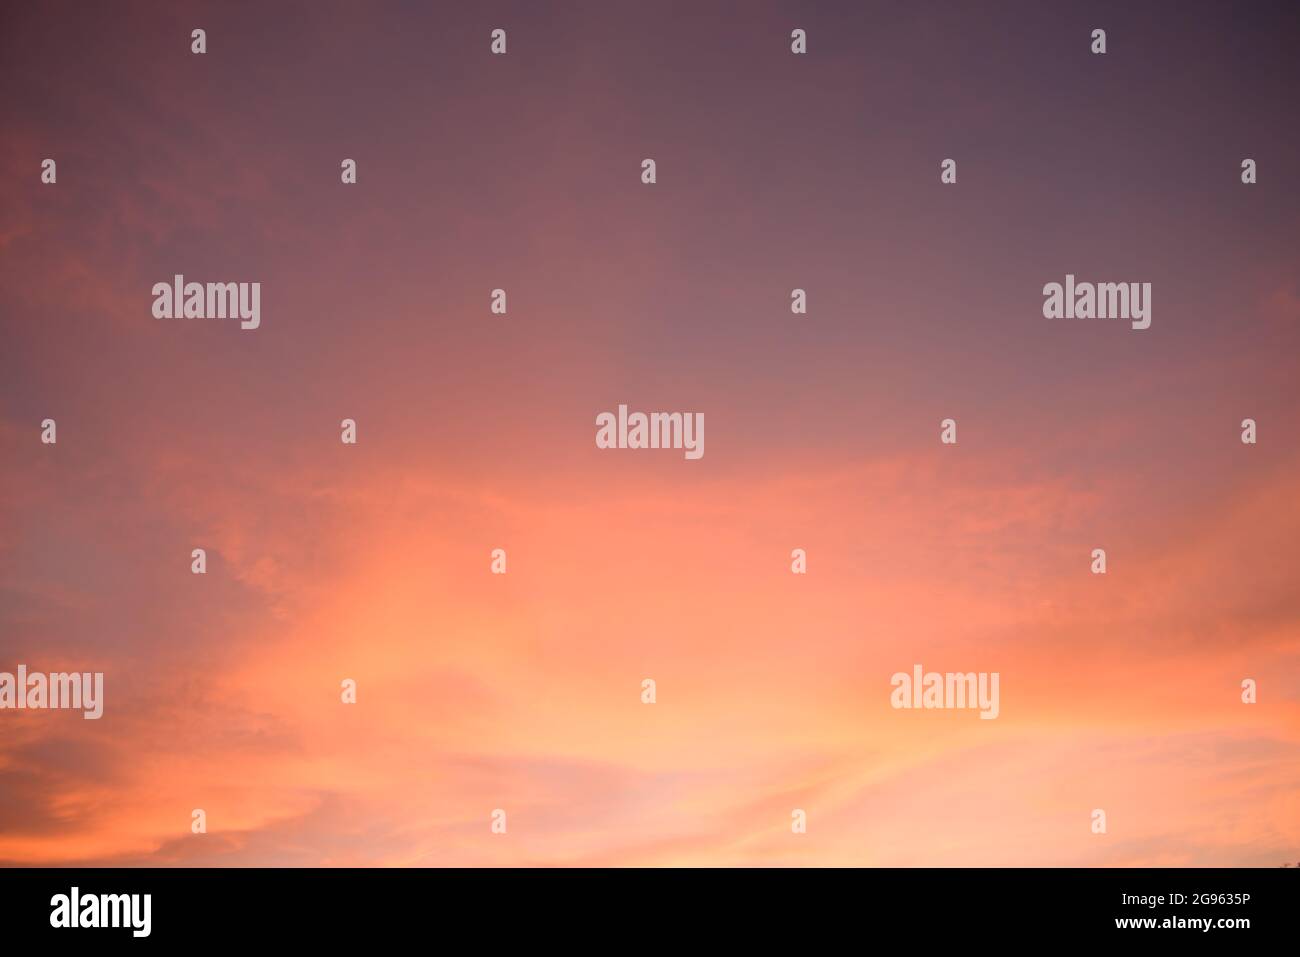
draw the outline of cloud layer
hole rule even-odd
[[[0,712],[0,862],[7,864],[324,865],[1275,865],[1300,858],[1300,672],[1297,192],[1300,144],[1277,95],[1297,73],[1267,6],[1248,29],[1214,6],[1175,16],[1113,9],[1107,58],[1087,55],[1088,18],[1026,5],[992,14],[923,4],[871,15],[848,3],[801,11],[688,4],[662,12],[602,4],[507,7],[496,20],[420,7],[317,4],[8,9],[0,32],[5,148],[0,178],[0,669],[104,671],[106,715]],[[1040,289],[1066,273],[1154,283],[1153,328],[1042,319]],[[596,450],[594,416],[619,404],[706,413],[706,457]],[[173,276],[263,282],[262,327],[152,319],[150,286]],[[888,679],[918,662],[935,670],[1001,672],[1001,716],[891,710]],[[1260,160],[1261,183],[1243,188],[1234,172],[1246,154]],[[810,56],[787,54],[791,25],[809,30]],[[508,56],[487,55],[487,31],[506,25]],[[788,314],[791,288],[809,289],[809,317]],[[488,313],[494,287],[509,289],[509,316]],[[939,444],[939,419],[958,419],[958,445]],[[957,187],[938,184],[944,157],[959,158]],[[191,27],[208,29],[209,54],[189,54]],[[637,181],[644,156],[660,163],[655,188]],[[490,549],[508,550],[508,575],[489,574]],[[1260,422],[1259,445],[1239,443],[1243,417]],[[58,185],[38,182],[44,157],[58,157]],[[790,549],[807,549],[808,575],[790,575]],[[342,158],[358,159],[357,186],[339,184]],[[193,547],[208,549],[208,574],[189,574]],[[1108,550],[1108,575],[1088,573],[1094,547]],[[338,442],[342,418],[358,421],[358,445]],[[58,420],[58,445],[38,442],[44,417]],[[1091,809],[1107,809],[1108,834],[1089,833]],[[492,809],[508,811],[508,835],[489,833]],[[790,834],[791,809],[808,811],[808,834]],[[1259,704],[1240,703],[1245,677],[1259,681]],[[357,705],[339,702],[342,679],[358,682]],[[657,680],[657,704],[639,703],[644,677]],[[208,834],[190,834],[192,809],[206,810]]]

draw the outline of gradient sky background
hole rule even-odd
[[[0,712],[0,863],[340,865],[1275,865],[1300,860],[1300,242],[1299,17],[1294,4],[618,3],[4,4],[0,26],[0,669],[105,671],[106,715],[96,723],[71,712]],[[889,676],[920,662],[929,670],[1001,672],[1001,717],[891,710]],[[706,413],[706,456],[596,450],[594,417],[618,406]],[[261,281],[263,325],[153,319],[151,286],[178,273],[198,281]],[[1079,279],[1153,283],[1153,326],[1042,318],[1043,283]],[[509,30],[508,56],[488,55],[491,28]],[[508,289],[509,316],[489,314],[489,290]],[[939,419],[958,419],[959,445],[939,444]],[[809,290],[809,317],[790,316],[793,287]],[[208,548],[208,575],[189,573],[191,548]],[[1108,549],[1109,574],[1088,573],[1092,548]],[[494,547],[508,549],[509,574],[488,574]],[[809,55],[788,52],[792,28],[808,30]],[[1259,184],[1240,184],[1241,158],[1258,160]],[[490,835],[489,813],[507,809],[509,835]],[[793,547],[808,549],[808,575],[789,573]],[[340,680],[358,680],[358,705],[339,703]],[[1106,56],[1088,52],[1093,27],[1109,31]],[[358,185],[339,183],[342,158],[358,160]],[[339,443],[342,418],[358,420],[358,445]],[[1239,702],[1243,677],[1259,681],[1258,705]],[[958,185],[939,184],[943,158],[958,160]],[[39,443],[44,417],[58,420],[58,446]],[[39,183],[43,158],[58,160],[58,185]],[[789,833],[793,807],[808,810],[808,834]],[[1238,440],[1246,416],[1259,421],[1259,445]],[[658,160],[658,185],[638,181],[645,156]],[[657,679],[658,704],[639,703],[642,678]],[[192,28],[207,29],[208,54],[190,54]],[[190,834],[191,809],[207,811],[209,834]],[[1090,833],[1091,809],[1107,810],[1109,833]]]

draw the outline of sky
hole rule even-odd
[[[0,710],[0,864],[218,866],[1275,866],[1300,861],[1300,198],[1300,132],[1294,120],[1300,14],[1288,4],[613,3],[54,3],[2,7],[0,38],[0,670],[104,672],[105,713]],[[173,278],[261,282],[261,325],[154,318],[151,287]],[[891,708],[891,676],[914,667],[1000,674],[1000,714]],[[1043,318],[1043,286],[1070,273],[1083,281],[1152,283],[1152,324]],[[596,448],[595,416],[618,408],[704,413],[706,453]],[[490,313],[491,289],[507,289],[507,315]],[[808,315],[790,314],[793,288],[807,290]],[[508,31],[506,56],[488,50],[496,27]],[[794,28],[807,30],[808,54],[790,53]],[[1090,53],[1092,29],[1107,30],[1107,53]],[[1092,549],[1107,550],[1107,574],[1091,573]],[[356,420],[357,444],[339,441],[343,418]],[[943,159],[957,160],[957,183],[940,183]],[[57,160],[57,183],[41,183],[42,159]],[[191,54],[192,29],[206,30],[207,53]]]

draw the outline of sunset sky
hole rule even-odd
[[[1300,14],[1287,3],[612,3],[6,3],[0,14],[0,668],[105,673],[105,713],[0,710],[0,865],[1250,865],[1300,862],[1300,134]],[[890,708],[890,676],[920,663],[928,670],[1001,673],[1000,716]],[[618,408],[705,413],[706,454],[596,449],[595,415]],[[179,274],[196,281],[260,281],[261,325],[153,318],[151,286]],[[1044,319],[1042,287],[1065,278],[1152,283],[1152,323]],[[489,54],[494,27],[508,30],[508,55]],[[808,316],[790,314],[794,287],[808,290]],[[508,290],[508,315],[488,311],[495,287]],[[808,31],[808,55],[789,52],[794,27]],[[1092,549],[1107,550],[1107,575],[1090,574]],[[357,445],[340,443],[341,419],[356,419]],[[945,417],[958,421],[958,444],[939,443]],[[1258,421],[1258,445],[1240,442],[1244,417]],[[490,573],[492,549],[507,550],[508,574]],[[190,574],[195,547],[208,550],[207,575]],[[793,548],[807,550],[807,575],[790,573]],[[508,834],[489,832],[494,808],[508,812]],[[340,183],[342,159],[357,160],[357,184]],[[807,834],[790,833],[793,808],[807,810]],[[1258,681],[1258,703],[1241,703],[1242,679]],[[952,157],[959,181],[940,184],[940,161]],[[640,183],[644,157],[656,159],[658,183]],[[1088,50],[1096,27],[1107,29],[1108,53]],[[57,420],[57,445],[40,442],[44,418]],[[1107,834],[1091,833],[1092,809],[1107,811]],[[657,703],[641,704],[642,679],[657,681]],[[57,160],[57,184],[40,182],[44,158]],[[1258,162],[1258,183],[1240,182],[1245,157]]]

